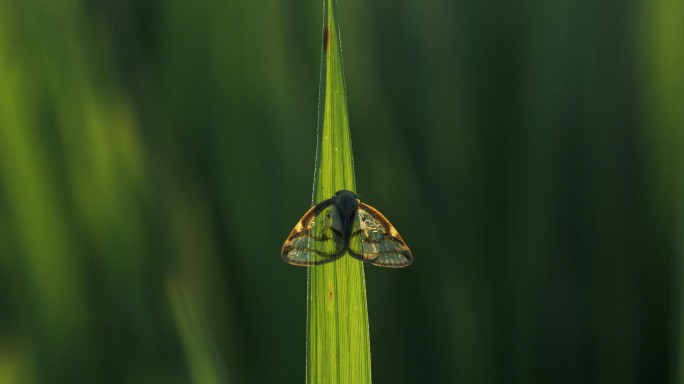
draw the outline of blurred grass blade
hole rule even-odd
[[[307,383],[371,383],[369,332],[363,263],[349,257],[343,257],[335,262],[309,268],[308,281],[307,364]],[[324,0],[323,44],[321,62],[321,75],[319,97],[318,142],[312,201],[316,203],[331,197],[337,190],[346,189],[356,192],[353,165],[353,160],[347,110],[336,2],[335,0]]]
[[[223,368],[209,333],[208,327],[203,320],[203,313],[197,305],[192,293],[181,279],[174,276],[167,279],[167,293],[185,352],[192,383],[227,383],[228,379],[223,372]]]
[[[662,230],[651,228],[655,248],[649,250],[654,254],[667,254],[671,252],[675,255],[672,265],[678,271],[677,279],[680,291],[673,304],[679,308],[679,334],[677,344],[677,356],[673,359],[676,369],[674,382],[684,383],[684,296],[682,280],[684,276],[684,207],[684,179],[682,175],[684,160],[681,147],[684,142],[684,115],[682,85],[684,85],[684,74],[682,70],[684,63],[684,3],[680,1],[664,0],[643,1],[639,10],[641,33],[640,59],[642,68],[642,105],[644,121],[643,140],[646,144],[651,200],[650,221],[657,222],[661,221],[673,223],[674,244],[669,244]]]

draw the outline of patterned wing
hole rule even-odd
[[[352,231],[349,248],[350,254],[354,257],[377,266],[395,268],[405,267],[411,264],[413,260],[412,255],[410,250],[392,224],[376,209],[360,201]]]
[[[341,222],[338,214],[331,200],[326,200],[314,206],[308,211],[304,215],[291,232],[284,244],[281,251],[281,256],[284,261],[293,265],[306,266],[318,265],[336,260],[344,254],[345,244],[341,230]]]

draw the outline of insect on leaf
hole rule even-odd
[[[283,260],[291,264],[305,266],[312,266],[334,261],[348,252],[352,257],[377,266],[395,268],[406,267],[412,263],[412,253],[394,227],[378,210],[360,201],[352,191],[340,190],[331,198],[316,205],[307,211],[291,232],[284,244],[281,253]]]

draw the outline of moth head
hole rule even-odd
[[[353,214],[356,210],[358,206],[357,195],[351,191],[345,190],[341,190],[337,192],[333,198],[332,198],[335,205],[340,212],[340,213],[349,215]]]
[[[355,199],[359,197],[358,195],[351,191],[347,190],[340,190],[335,193],[335,197],[337,197],[349,195],[353,196]]]

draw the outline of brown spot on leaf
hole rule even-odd
[[[324,27],[323,36],[323,49],[326,53],[327,52],[329,45],[330,40],[330,36],[329,25],[327,25]]]

